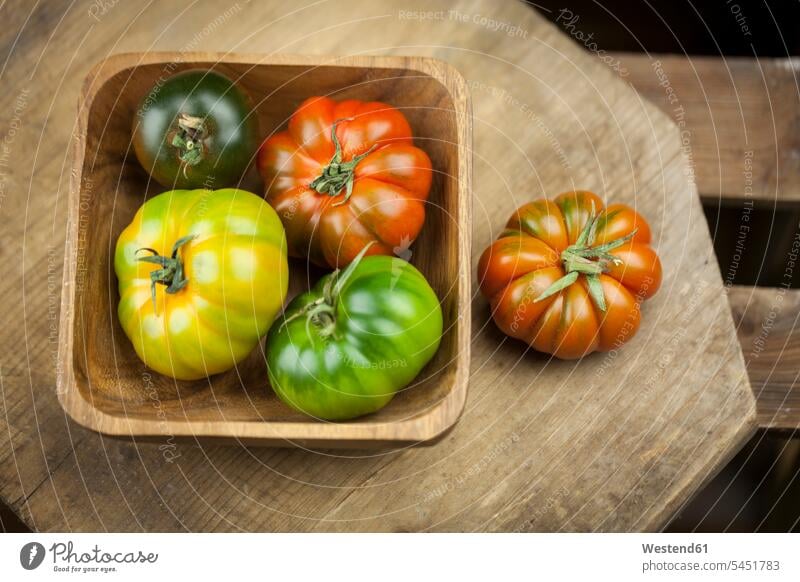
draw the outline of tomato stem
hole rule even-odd
[[[189,115],[185,113],[180,113],[177,120],[178,129],[170,144],[178,150],[178,156],[184,167],[184,174],[187,167],[199,164],[203,160],[205,147],[204,141],[207,137],[207,130],[203,118]]]
[[[597,307],[602,312],[606,312],[606,303],[599,275],[608,271],[610,264],[619,265],[623,261],[609,252],[621,246],[632,239],[638,231],[637,227],[629,234],[602,245],[592,246],[596,238],[598,221],[600,216],[592,201],[592,209],[588,220],[573,245],[568,246],[561,254],[561,258],[566,274],[553,283],[536,298],[534,302],[541,301],[564,290],[576,282],[580,275],[585,275],[587,283],[587,288],[590,296]]]
[[[337,206],[346,203],[351,196],[354,183],[354,174],[357,164],[372,152],[378,146],[375,144],[365,152],[354,157],[349,162],[343,162],[343,152],[336,131],[337,125],[343,121],[352,121],[353,117],[334,120],[331,131],[335,152],[331,160],[318,177],[311,182],[310,187],[321,194],[326,194],[333,197],[338,196],[344,188],[345,192],[344,198],[333,205]]]
[[[323,339],[335,335],[336,327],[336,310],[340,293],[369,249],[376,242],[372,241],[365,246],[348,266],[344,270],[338,269],[331,273],[326,280],[323,289],[322,296],[302,308],[284,320],[281,325],[281,329],[292,321],[301,317],[306,317],[306,330],[311,338],[310,327],[313,323],[318,329],[318,333]]]
[[[178,256],[178,252],[181,247],[196,237],[196,235],[190,235],[179,238],[175,243],[170,257],[161,256],[156,250],[147,247],[138,249],[136,252],[146,251],[153,254],[151,256],[141,257],[136,260],[158,265],[162,268],[151,271],[150,275],[151,283],[151,292],[154,310],[155,311],[157,306],[156,301],[156,285],[158,284],[166,286],[166,293],[175,294],[186,286],[189,281],[184,274],[183,264]]]

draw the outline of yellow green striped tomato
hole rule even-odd
[[[120,295],[118,314],[123,329],[142,361],[156,372],[181,380],[193,380],[226,371],[245,358],[257,345],[282,307],[288,288],[288,267],[285,234],[277,213],[260,197],[239,189],[216,190],[173,190],[154,197],[142,206],[117,241],[115,263]]]

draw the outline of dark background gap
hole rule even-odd
[[[690,1],[686,0],[650,0],[633,2],[626,0],[597,2],[592,0],[535,0],[527,3],[536,9],[546,18],[555,22],[564,8],[579,18],[574,27],[593,36],[599,47],[609,51],[668,53],[717,56],[742,56],[779,57],[800,54],[800,37],[797,24],[800,19],[800,3],[794,0],[775,1],[741,0]],[[747,36],[743,35],[740,23],[747,25],[751,34]],[[561,25],[568,16],[565,12],[561,17]]]
[[[18,516],[11,511],[6,505],[0,502],[0,533],[25,533],[30,532],[30,529],[20,520]]]
[[[713,238],[714,248],[723,279],[728,284],[754,286],[777,287],[786,283],[786,262],[800,223],[800,203],[787,205],[783,208],[776,208],[772,203],[757,201],[749,210],[748,232],[740,232],[738,227],[742,224],[743,200],[723,200],[719,202],[709,203],[704,201],[703,208]],[[789,283],[790,288],[800,288],[800,277],[793,277]]]

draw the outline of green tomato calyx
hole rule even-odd
[[[208,132],[203,118],[189,115],[184,113],[180,113],[176,120],[178,128],[170,144],[177,149],[179,158],[182,162],[184,174],[189,166],[194,166],[198,164],[203,160],[205,147],[203,141],[207,138]]]
[[[374,144],[368,151],[354,157],[349,161],[343,163],[343,152],[336,131],[337,125],[343,121],[352,121],[353,118],[337,119],[332,126],[331,134],[335,148],[335,152],[331,160],[318,177],[311,182],[310,187],[319,193],[335,197],[345,190],[344,198],[333,205],[337,206],[346,203],[349,199],[352,193],[354,182],[354,174],[356,166],[376,148],[378,144]]]
[[[618,265],[622,263],[620,258],[609,253],[632,239],[638,231],[637,227],[629,234],[602,245],[594,246],[600,214],[592,203],[592,208],[589,218],[574,244],[569,246],[562,252],[560,257],[564,267],[565,275],[553,283],[536,298],[534,302],[541,301],[564,290],[576,282],[580,274],[586,277],[588,291],[592,300],[601,312],[606,312],[606,303],[599,275],[608,271],[610,265]]]
[[[157,251],[151,248],[140,248],[136,252],[146,251],[152,253],[152,256],[141,257],[136,260],[158,265],[162,268],[151,271],[150,275],[151,283],[151,292],[154,309],[156,309],[156,285],[158,284],[166,286],[166,293],[175,294],[186,286],[189,282],[184,273],[183,263],[178,256],[178,252],[181,247],[196,237],[196,234],[179,238],[175,243],[170,257],[159,255]]]
[[[317,327],[319,336],[325,339],[335,335],[336,327],[336,310],[341,292],[347,282],[351,277],[369,249],[376,242],[372,241],[366,245],[345,269],[337,269],[327,277],[323,286],[322,295],[287,318],[281,323],[281,328],[287,325],[292,321],[302,317],[306,317],[306,332],[311,338],[310,328],[312,324]]]

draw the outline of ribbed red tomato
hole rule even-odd
[[[425,220],[425,206],[432,180],[431,160],[424,151],[414,146],[409,122],[399,110],[385,103],[348,100],[338,102],[326,97],[311,97],[293,113],[286,130],[267,139],[258,152],[257,165],[266,185],[266,200],[277,210],[286,230],[289,253],[294,256],[307,257],[316,264],[337,268],[351,262],[368,243],[374,242],[367,254],[402,255],[418,235]]]
[[[575,359],[596,351],[610,351],[631,339],[640,326],[640,302],[653,296],[661,285],[662,269],[659,258],[650,245],[651,233],[648,223],[635,211],[624,204],[613,204],[604,209],[601,199],[590,191],[565,192],[553,200],[539,199],[523,206],[512,216],[500,238],[485,250],[479,262],[478,275],[482,293],[490,302],[494,321],[505,334],[524,341],[536,350],[552,354],[561,359]]]

